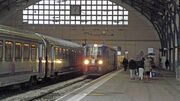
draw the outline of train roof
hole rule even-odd
[[[36,35],[32,32],[25,31],[16,29],[17,28],[7,27],[9,26],[0,25],[0,35],[2,36],[11,37],[15,36],[13,37],[21,37],[25,39],[26,38],[36,40],[41,41],[43,40],[39,37],[36,36],[38,35]]]
[[[44,38],[50,43],[57,45],[65,46],[70,47],[82,47],[82,46],[76,43],[75,43],[61,39],[57,38],[55,38],[48,36],[37,33],[32,32],[28,31],[21,30],[14,28],[2,25],[0,25],[0,36],[8,37],[12,37],[13,36],[18,38],[22,37],[21,38],[31,39],[35,40],[40,41],[42,42]]]
[[[104,44],[87,44],[87,47],[108,47],[110,49],[115,50],[115,49],[108,45]]]
[[[75,47],[73,48],[78,47],[82,47],[82,46],[76,43],[70,42],[72,41],[67,41],[59,38],[55,38],[48,36],[38,33],[27,31],[21,30],[14,28],[2,25],[0,25],[0,36],[13,37],[13,36],[18,38],[20,37],[24,39],[30,39],[37,40],[41,42],[43,42],[44,39],[46,39],[49,43],[57,45],[65,46],[70,47]]]
[[[46,39],[47,40],[53,44],[53,43],[57,45],[65,46],[77,48],[79,47],[83,47],[82,46],[76,43],[69,41],[58,38],[54,38],[49,36],[44,36]]]
[[[110,47],[104,44],[87,44],[88,47]]]

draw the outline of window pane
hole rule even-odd
[[[91,16],[87,16],[87,20],[91,20]]]
[[[92,20],[96,20],[96,16],[92,16]]]
[[[113,11],[113,15],[117,15],[118,14],[117,11]]]
[[[23,15],[23,19],[28,19],[27,15]]]
[[[91,10],[91,6],[87,6],[87,10]]]
[[[93,3],[91,4],[95,5],[96,3],[96,1],[95,0],[91,2]]]
[[[91,23],[91,21],[87,21],[86,25],[87,24],[90,25]]]
[[[118,16],[118,20],[123,20],[123,16]]]
[[[28,14],[27,10],[23,10],[23,14]]]
[[[101,15],[102,13],[102,11],[97,11],[97,15]]]
[[[92,15],[96,15],[96,11],[92,11]]]
[[[123,10],[124,9],[120,6],[118,6],[119,10]]]
[[[70,21],[65,21],[65,24],[70,24]]]
[[[101,10],[101,7],[103,6],[97,6],[97,10]]]
[[[96,21],[92,21],[92,24],[95,25],[96,23]]]
[[[105,25],[106,25],[107,22],[106,21],[102,21],[102,24]]]
[[[86,2],[87,1],[83,0],[81,2],[81,4],[86,4]]]
[[[123,15],[123,11],[119,11],[119,15]]]
[[[77,0],[76,3],[76,5],[80,5],[80,1]]]
[[[97,20],[101,20],[101,16],[97,16]]]
[[[96,10],[96,6],[92,6],[92,10]]]
[[[55,59],[60,59],[59,53],[59,49],[57,47],[53,50],[55,50]]]
[[[107,20],[107,16],[102,16],[103,21],[104,20]]]
[[[29,44],[24,44],[23,51],[23,59],[25,60],[29,60],[29,52],[30,54],[29,48]]]
[[[108,11],[108,15],[112,15],[112,11]]]
[[[112,20],[112,16],[108,16],[108,20]]]
[[[108,25],[112,25],[112,21],[108,21]]]
[[[80,20],[80,16],[76,16],[76,20]]]
[[[128,25],[128,21],[124,21],[124,25]]]
[[[75,24],[75,21],[71,21],[71,24]]]
[[[128,11],[124,11],[124,15],[128,15]]]
[[[31,45],[31,60],[36,60],[37,53],[36,50],[36,48],[37,50],[36,45]]]
[[[81,9],[84,10],[85,10],[86,6],[81,6]]]
[[[76,21],[76,25],[77,23],[79,26],[80,22],[81,21]]]
[[[117,10],[118,7],[117,6],[113,6],[113,10]]]
[[[20,60],[21,58],[21,54],[22,52],[21,47],[21,43],[15,43],[15,60]]]
[[[101,21],[97,21],[97,24],[100,25],[101,25]]]
[[[85,20],[85,16],[81,16],[81,20]]]
[[[117,16],[113,16],[113,20],[117,20]]]
[[[97,2],[97,4],[101,4],[103,2],[99,0]]]
[[[128,16],[124,16],[124,20],[128,20]]]

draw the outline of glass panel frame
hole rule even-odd
[[[97,25],[128,25],[128,16],[129,12],[124,8],[118,5],[111,1],[105,0],[65,0],[67,1],[61,0],[60,1],[54,0],[42,0],[33,5],[32,5],[23,10],[23,19],[22,21],[29,24],[57,24],[64,25],[68,24],[79,25],[92,25],[90,24]],[[71,6],[77,7],[79,12],[78,15],[73,15],[74,16],[73,18],[71,14],[72,14]],[[117,22],[121,21],[124,23],[109,23],[114,21]],[[118,16],[126,16],[121,18],[120,17],[120,20]],[[104,16],[108,16],[108,20],[107,18],[106,18]],[[106,19],[101,19],[101,20],[98,18],[104,18]],[[112,16],[112,19],[109,17],[110,16]],[[96,16],[96,20],[95,17],[92,16]],[[64,17],[63,19],[61,18]]]

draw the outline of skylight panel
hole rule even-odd
[[[128,25],[128,16],[129,12],[124,8],[120,6],[115,4],[114,2],[106,0],[41,0],[35,4],[30,6],[23,10],[23,22],[27,22],[29,24],[56,24],[65,25],[63,24],[84,25]]]

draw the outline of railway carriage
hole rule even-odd
[[[112,71],[116,69],[117,65],[117,57],[116,50],[113,49],[107,46],[99,44],[100,45],[96,44],[91,44],[93,45],[87,45],[84,51],[85,56],[84,65],[84,72],[86,75],[95,76],[99,76]]]
[[[60,39],[54,38],[40,34],[31,32],[27,32],[8,27],[6,26],[0,25],[0,87],[28,82],[28,81],[32,82],[43,79],[44,78],[52,77],[60,75],[65,75],[65,74],[79,71],[82,63],[79,61],[82,61],[82,50],[81,46],[75,43],[68,41],[67,41]]]

